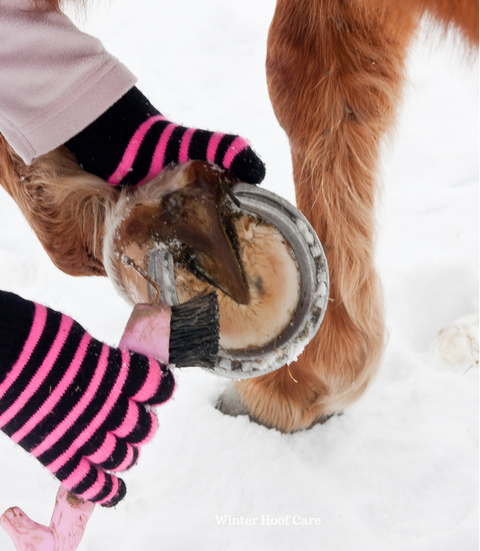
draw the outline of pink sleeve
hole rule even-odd
[[[136,78],[127,68],[105,50],[100,41],[79,31],[64,14],[57,12],[29,12],[30,0],[0,0],[0,131],[10,144],[26,163],[30,163],[33,159],[58,147],[89,125],[134,86]]]

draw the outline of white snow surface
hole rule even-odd
[[[378,266],[384,282],[389,340],[379,376],[360,401],[322,426],[288,436],[252,423],[246,417],[230,418],[215,410],[215,402],[228,381],[192,368],[179,373],[175,398],[158,410],[160,428],[153,442],[144,448],[138,465],[124,476],[128,489],[127,498],[111,511],[96,507],[79,550],[85,551],[182,550],[213,551],[272,551],[296,549],[304,551],[472,551],[478,548],[478,366],[459,371],[437,366],[433,350],[436,333],[455,319],[478,313],[478,58],[466,59],[456,41],[435,36],[425,39],[423,34],[412,50],[409,66],[409,84],[396,135],[384,153],[383,179],[385,189],[379,211]],[[294,196],[287,137],[276,122],[268,97],[264,68],[267,30],[274,11],[275,0],[205,0],[118,0],[90,5],[87,15],[73,14],[80,27],[95,35],[139,77],[138,86],[162,112],[178,123],[247,136],[268,166],[265,186],[292,201]],[[95,336],[113,345],[118,343],[130,310],[105,278],[69,278],[54,267],[10,197],[0,189],[0,287],[72,315]],[[48,525],[59,483],[45,468],[0,433],[0,512],[16,504],[37,521]],[[9,537],[0,529],[0,550],[14,551]],[[300,518],[320,519],[312,525],[295,525]],[[228,524],[238,518],[243,525]]]

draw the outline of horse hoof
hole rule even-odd
[[[248,412],[242,402],[236,390],[233,382],[230,382],[218,400],[216,406],[217,409],[224,414],[235,417],[243,415],[246,415],[250,417]]]

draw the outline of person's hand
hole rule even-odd
[[[151,358],[122,349],[113,348],[93,338],[72,318],[7,292],[0,292],[0,429],[36,458],[60,480],[63,486],[82,499],[91,501],[107,507],[115,505],[126,495],[125,483],[112,473],[125,470],[136,464],[141,446],[151,440],[157,428],[157,419],[149,406],[160,404],[169,399],[175,387],[173,375],[168,368]]]
[[[265,177],[265,165],[251,148],[246,140],[236,135],[219,133],[184,127],[171,122],[158,112],[137,88],[133,88],[88,127],[64,144],[74,154],[80,164],[86,171],[102,178],[113,185],[140,185],[149,181],[159,174],[164,167],[193,160],[210,161],[232,173],[240,181],[253,184],[259,184]]]

